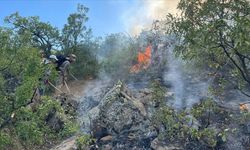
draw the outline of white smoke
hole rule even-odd
[[[167,14],[170,13],[174,14],[178,12],[176,8],[179,1],[180,0],[140,0],[140,1],[128,10],[122,15],[122,19],[124,23],[124,26],[127,31],[128,32],[133,35],[137,35],[144,29],[149,29],[151,25],[154,20],[159,20],[164,19]]]
[[[193,104],[200,102],[201,99],[206,97],[210,97],[211,96],[208,92],[208,88],[210,84],[211,80],[204,80],[205,76],[203,75],[206,73],[202,73],[197,70],[196,70],[194,66],[192,66],[192,63],[187,63],[179,58],[175,57],[175,55],[173,51],[175,45],[173,45],[167,49],[167,62],[166,67],[169,69],[165,72],[164,76],[164,80],[166,83],[170,83],[172,87],[170,90],[174,93],[174,101],[170,102],[173,107],[177,109],[187,108],[191,108]]]

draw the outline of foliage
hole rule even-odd
[[[80,136],[76,139],[77,150],[78,148],[78,150],[82,150],[87,149],[85,148],[96,140],[94,139],[89,135],[85,134],[84,134]]]
[[[79,45],[76,50],[75,48],[74,54],[77,56],[76,62],[72,64],[71,73],[80,78],[86,77],[89,76],[95,77],[98,75],[100,66],[98,62],[98,60],[96,54],[98,44],[94,42],[92,42],[88,45]]]
[[[160,137],[164,139],[168,139],[169,141],[173,141],[176,139],[180,138],[184,136],[184,131],[188,129],[184,126],[183,125],[181,121],[185,121],[182,119],[185,119],[183,115],[184,114],[179,114],[175,113],[175,111],[169,107],[167,106],[163,106],[165,107],[161,107],[155,114],[154,119],[156,125],[158,126],[162,124],[163,126],[164,124],[164,132],[160,133]]]
[[[64,48],[63,49],[71,52],[66,52],[68,53],[72,53],[74,52],[74,48],[79,45],[82,41],[83,40],[88,40],[83,37],[87,35],[88,34],[90,34],[91,30],[86,28],[85,24],[88,20],[87,13],[89,9],[83,5],[82,4],[78,4],[76,13],[70,14],[67,20],[67,24],[65,24],[63,29],[62,32],[62,44]]]
[[[52,97],[45,96],[41,98],[43,99],[42,100],[35,113],[37,116],[43,120],[47,119],[46,118],[52,110],[54,110],[58,113],[63,113],[63,110],[59,102],[54,99],[50,98]]]
[[[115,77],[119,76],[119,77],[128,75],[130,67],[132,66],[131,63],[134,58],[133,49],[133,45],[127,36],[121,33],[117,33],[119,34],[113,34],[106,36],[106,37],[102,43],[99,50],[102,68],[104,73],[107,73],[113,77]]]
[[[5,21],[10,25],[7,27],[0,27],[0,115],[0,149],[4,148],[10,144],[15,145],[14,137],[18,137],[22,145],[27,148],[37,145],[41,145],[48,140],[62,138],[73,134],[79,129],[79,125],[75,121],[71,114],[65,114],[65,110],[58,101],[49,96],[50,92],[45,92],[42,98],[34,99],[36,88],[41,89],[45,80],[47,71],[52,71],[49,80],[53,83],[57,75],[55,70],[53,64],[44,65],[41,60],[40,51],[44,51],[47,57],[51,52],[52,49],[62,48],[62,52],[66,54],[72,52],[78,55],[78,60],[72,67],[76,75],[98,74],[98,64],[95,52],[99,45],[98,40],[92,40],[91,30],[86,28],[84,24],[87,20],[87,8],[79,4],[78,12],[69,16],[67,24],[61,33],[57,28],[48,23],[40,21],[39,17],[22,17],[17,12],[5,18]],[[46,121],[51,113],[55,113],[63,123],[63,128],[57,132],[52,130]],[[69,43],[68,48],[66,43]],[[10,132],[5,132],[7,130]]]
[[[14,110],[22,106],[27,104],[31,100],[34,89],[38,83],[38,79],[42,73],[42,70],[40,66],[40,59],[37,50],[29,46],[29,42],[21,35],[17,35],[8,29],[1,28],[0,31],[2,34],[0,35],[1,43],[2,47],[0,48],[2,53],[1,52],[0,66],[4,66],[1,68],[0,75],[1,83],[0,83],[3,87],[0,92],[1,102],[0,100],[1,105],[0,107],[1,117],[0,117],[3,122],[7,119]]]
[[[30,37],[30,41],[32,44],[34,46],[44,51],[47,56],[51,53],[51,50],[53,46],[57,46],[58,42],[59,34],[59,30],[51,25],[52,24],[41,22],[39,19],[39,17],[22,17],[17,13],[15,13],[5,18],[5,22],[6,22],[14,26],[14,27],[17,31],[17,33],[22,35],[27,34],[28,34],[32,37]]]
[[[213,147],[212,148],[216,146],[217,144],[217,135],[214,129],[206,128],[202,130],[193,129],[189,130],[189,132],[192,138],[198,139],[199,141],[203,143],[209,147]]]
[[[93,39],[91,29],[88,29],[85,25],[85,24],[88,20],[87,13],[89,9],[83,5],[82,4],[78,4],[77,8],[77,12],[70,14],[67,20],[67,24],[65,24],[63,29],[62,30],[61,41],[61,45],[63,49],[63,53],[66,55],[73,53],[77,56],[76,62],[72,65],[72,69],[71,69],[73,74],[81,78],[88,76],[97,76],[99,68],[99,66],[96,54],[98,49],[99,45],[98,39]]]
[[[78,123],[74,120],[71,120],[69,119],[65,121],[63,130],[59,133],[61,138],[68,137],[74,135],[78,130],[79,132],[80,127]]]
[[[221,131],[217,131],[213,128],[207,126],[208,118],[211,116],[208,116],[208,111],[213,111],[217,110],[213,102],[209,100],[208,100],[197,107],[193,107],[190,114],[186,111],[177,112],[171,108],[167,106],[163,106],[158,109],[155,113],[152,120],[153,120],[154,125],[162,128],[162,132],[160,132],[159,137],[159,138],[168,142],[192,142],[197,141],[202,145],[213,148],[217,146],[218,138],[219,136],[225,142],[227,137],[227,133],[228,129],[225,129]],[[200,123],[204,122],[204,125],[200,126],[199,124],[197,127],[197,119]]]
[[[6,149],[8,144],[9,146],[11,143],[11,139],[9,135],[5,133],[0,131],[0,149]]]
[[[17,125],[16,130],[18,135],[20,139],[25,141],[26,143],[31,144],[42,144],[43,142],[43,134],[39,127],[37,123],[33,121],[20,121],[22,122],[18,122]]]
[[[180,42],[176,48],[176,52],[186,60],[192,60],[202,65],[214,75],[213,77],[222,77],[227,79],[227,83],[233,84],[236,87],[246,95],[249,93],[243,88],[250,85],[250,76],[249,72],[250,60],[250,50],[249,52],[250,45],[247,39],[249,39],[249,27],[250,21],[249,17],[250,3],[246,0],[205,0],[207,1],[199,0],[181,0],[179,3],[178,8],[181,12],[179,16],[168,15],[168,21],[171,21],[170,27],[171,33],[173,33]]]
[[[156,105],[160,106],[158,105],[164,104],[166,89],[163,85],[162,87],[159,81],[154,81],[151,83],[152,95],[152,99],[154,103],[155,101]]]
[[[68,125],[70,121],[71,122],[69,117],[65,116],[63,109],[58,101],[57,101],[46,96],[47,97],[42,97],[42,101],[41,102],[37,107],[35,113],[31,108],[27,107],[23,107],[17,111],[16,116],[15,127],[16,125],[16,131],[18,135],[25,143],[32,144],[43,144],[45,139],[45,135],[47,135],[55,139],[55,136],[62,137],[62,138],[72,134],[75,133],[78,128],[73,128],[73,126],[77,126],[77,124],[76,123]],[[50,113],[54,111],[58,114],[61,114],[62,119],[65,121],[65,125],[63,129],[63,130],[58,133],[55,132],[48,128],[48,125],[46,124],[46,120]]]
[[[208,99],[204,100],[199,104],[194,105],[192,109],[191,110],[191,114],[196,118],[203,124],[206,126],[208,126],[210,123],[210,119],[212,119],[212,114],[214,115],[217,111],[218,109],[215,103],[212,99]]]

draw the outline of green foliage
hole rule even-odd
[[[38,19],[40,18],[36,16],[28,17],[22,17],[17,13],[15,13],[5,18],[5,22],[6,22],[12,25],[18,30],[18,34],[23,35],[29,35],[29,42],[36,47],[44,51],[47,56],[52,52],[50,52],[52,48],[52,47],[57,45],[58,43],[59,37],[59,33],[58,29],[52,26],[51,24],[42,22]]]
[[[79,78],[83,78],[89,76],[95,77],[98,75],[100,66],[99,65],[96,54],[98,44],[94,42],[96,41],[93,41],[88,44],[90,45],[82,45],[78,46],[75,48],[73,53],[77,56],[76,62],[72,64],[72,66],[71,71],[73,75],[79,77]]]
[[[203,116],[204,118],[208,118],[209,112],[215,112],[217,109],[215,102],[211,99],[206,99],[208,100],[204,100],[199,104],[195,105],[191,110],[191,114],[196,118],[199,118]]]
[[[48,23],[45,23],[39,20],[39,17],[23,17],[16,13],[6,17],[5,21],[9,24],[8,28],[0,27],[0,113],[0,149],[4,148],[10,144],[15,145],[16,143],[10,140],[9,134],[3,131],[11,129],[11,136],[18,137],[20,141],[26,149],[35,145],[40,145],[49,139],[57,139],[74,134],[79,129],[79,125],[75,121],[71,115],[74,114],[65,114],[64,109],[59,102],[49,96],[45,96],[38,100],[32,100],[35,90],[42,87],[46,71],[52,71],[49,80],[53,83],[58,75],[52,64],[45,65],[41,63],[41,57],[39,51],[44,51],[47,56],[51,53],[51,48],[62,48],[64,53],[72,52],[78,55],[78,60],[73,69],[74,72],[84,76],[83,71],[87,74],[97,74],[98,65],[95,53],[98,46],[98,41],[91,40],[91,34],[90,30],[87,30],[84,24],[87,19],[86,15],[87,9],[80,5],[78,6],[78,12],[72,15],[68,19],[68,23],[63,30],[62,35],[60,35],[59,30]],[[49,115],[54,112],[62,120],[64,128],[58,132],[56,132],[49,128],[47,121]],[[65,42],[71,43],[71,47],[66,47]],[[44,93],[49,95],[49,92]]]
[[[205,128],[205,129],[200,130],[194,129],[190,129],[188,133],[190,134],[192,138],[197,139],[203,143],[207,146],[210,147],[215,147],[217,143],[217,135],[214,129]]]
[[[3,132],[0,131],[0,149],[6,149],[8,144],[9,146],[11,143],[11,137],[7,134]]]
[[[42,97],[41,103],[38,107],[35,113],[36,113],[37,116],[43,120],[45,120],[48,115],[51,111],[55,111],[59,113],[63,113],[63,110],[59,102],[54,99],[50,98],[52,97],[44,96],[46,97]]]
[[[229,129],[224,129],[220,134],[219,132],[218,136],[221,137],[222,141],[225,142],[227,141],[227,135],[229,131]],[[237,130],[235,127],[233,130],[232,128],[232,133],[236,131]]]
[[[92,76],[96,77],[98,73],[99,67],[99,66],[96,54],[99,44],[97,39],[93,39],[91,29],[88,29],[85,25],[85,24],[88,20],[87,14],[88,10],[88,8],[81,4],[78,4],[77,10],[78,11],[74,13],[69,15],[67,23],[62,30],[61,43],[61,45],[63,49],[63,53],[66,55],[73,53],[77,56],[76,62],[72,64],[71,71],[74,75],[80,78],[82,78],[88,76]]]
[[[94,142],[96,140],[94,139],[89,135],[85,134],[80,136],[76,139],[77,150],[78,149],[79,150],[85,150],[87,146]]]
[[[33,90],[36,86],[38,82],[37,78],[38,79],[42,73],[42,69],[40,67],[40,60],[37,49],[32,48],[26,38],[23,37],[26,35],[20,35],[16,34],[10,30],[5,28],[0,28],[0,33],[1,45],[0,64],[1,68],[0,73],[0,85],[4,88],[1,88],[0,93],[1,100],[0,101],[1,106],[0,107],[1,116],[0,117],[0,122],[2,123],[6,121],[14,110],[19,108],[27,104],[31,100],[32,96]]]
[[[249,71],[250,61],[250,52],[249,50],[250,46],[248,40],[250,37],[249,32],[250,18],[249,20],[250,9],[250,5],[249,1],[243,0],[234,0],[230,1],[226,0],[209,0],[205,1],[199,0],[181,0],[179,3],[178,8],[182,13],[178,16],[169,15],[168,21],[171,21],[170,27],[171,33],[173,33],[179,41],[175,50],[184,59],[193,61],[216,75],[222,73],[225,79],[242,91],[246,85],[250,86],[250,76]],[[243,91],[243,93],[247,93],[247,91]]]
[[[64,127],[63,129],[59,134],[61,138],[68,137],[73,135],[78,131],[79,131],[80,128],[79,123],[78,123],[74,120],[68,120],[70,119],[66,120],[65,125],[64,123]]]
[[[196,126],[193,121],[196,121],[185,111],[177,112],[173,109],[167,106],[163,106],[158,109],[155,113],[152,120],[153,120],[154,125],[162,128],[162,124],[164,128],[160,134],[159,133],[159,138],[168,142],[186,142],[190,141],[192,142],[193,140],[197,141],[201,144],[211,148],[213,148],[217,145],[218,135],[225,142],[227,137],[227,133],[228,129],[222,130],[219,134],[214,128],[206,127],[199,127],[201,128],[196,127]],[[207,111],[211,111],[214,110],[215,112],[215,107],[213,102],[209,100],[208,100],[198,107],[192,108],[191,113],[191,114],[201,122],[203,121],[203,122],[207,123],[207,118],[209,118],[208,114],[207,116]],[[206,114],[205,118],[204,114]],[[203,118],[200,117],[203,116]]]
[[[165,131],[161,133],[160,134],[159,136],[164,139],[168,139],[169,141],[173,141],[179,138],[183,138],[184,134],[185,131],[186,133],[187,127],[183,125],[183,121],[184,122],[186,118],[184,118],[184,112],[179,114],[174,111],[174,110],[167,106],[165,106],[158,109],[153,118],[155,124],[158,125],[163,124],[165,128]]]
[[[157,105],[162,104],[164,103],[165,97],[166,89],[163,85],[162,87],[159,81],[153,81],[151,84],[152,93],[152,97],[153,103],[154,101]]]
[[[89,9],[83,5],[82,4],[78,4],[77,8],[77,12],[74,13],[69,15],[69,16],[67,19],[67,24],[65,24],[63,29],[62,32],[63,32],[62,37],[62,41],[64,48],[62,48],[66,51],[67,55],[69,53],[73,53],[75,48],[83,41],[80,40],[90,40],[88,39],[84,39],[84,37],[88,37],[89,33],[90,35],[91,30],[86,28],[85,24],[88,20],[87,13]]]
[[[99,51],[101,59],[102,71],[114,77],[120,76],[118,77],[122,78],[123,75],[124,76],[126,77],[128,75],[132,60],[134,60],[134,55],[132,50],[133,46],[133,45],[127,36],[121,33],[117,33],[119,34],[113,34],[106,36],[100,47]]]
[[[43,142],[43,134],[38,125],[35,121],[21,121],[17,123],[16,128],[17,133],[20,139],[21,139],[27,143],[30,144],[42,144]]]

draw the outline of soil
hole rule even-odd
[[[51,149],[49,150],[69,150],[76,149],[75,143],[76,139],[76,137],[74,136],[64,141],[58,145],[54,147]]]

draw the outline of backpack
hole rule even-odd
[[[60,54],[61,55],[58,55],[56,56],[58,60],[57,62],[56,60],[57,65],[56,70],[60,71],[60,66],[67,60],[65,56]]]

